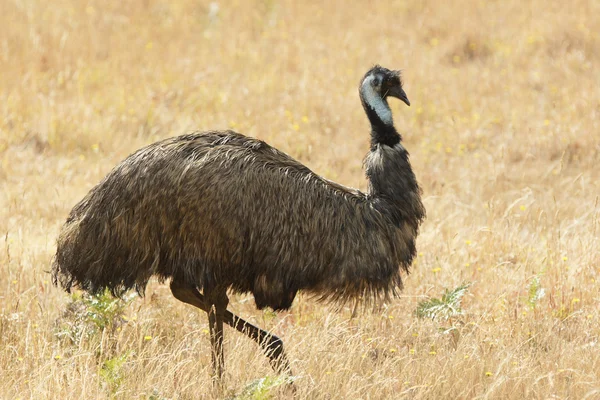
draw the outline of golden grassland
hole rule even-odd
[[[353,316],[349,307],[338,312],[301,296],[289,313],[256,312],[250,296],[233,296],[230,309],[283,337],[297,377],[295,397],[313,399],[471,399],[600,399],[600,73],[600,4],[596,1],[429,1],[361,2],[237,1],[231,2],[134,0],[80,1],[7,0],[0,2],[0,189],[0,398],[171,399],[214,398],[285,398],[294,395],[283,387],[241,392],[259,378],[276,379],[257,345],[226,327],[226,372],[222,389],[214,389],[210,379],[210,349],[206,316],[172,298],[167,287],[152,281],[144,298],[137,297],[115,317],[118,323],[68,341],[63,329],[90,329],[88,323],[73,319],[82,303],[52,286],[48,272],[58,230],[71,207],[120,160],[144,144],[189,131],[230,128],[268,141],[328,178],[365,190],[361,161],[368,148],[369,128],[358,98],[357,83],[373,63],[404,70],[405,88],[413,106],[392,101],[393,112],[421,185],[428,214],[418,241],[419,255],[401,298],[376,311]],[[473,282],[462,302],[463,314],[447,319],[417,318],[417,303],[464,282]]]

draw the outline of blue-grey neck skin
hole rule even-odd
[[[360,96],[363,107],[371,124],[371,146],[372,150],[377,144],[384,144],[389,146],[393,146],[400,142],[401,138],[394,126],[391,110],[386,99],[372,87],[372,82],[375,76],[367,76],[363,81],[360,88]]]

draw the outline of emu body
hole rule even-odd
[[[59,236],[53,271],[54,280],[67,290],[77,286],[90,292],[98,292],[108,288],[117,296],[134,287],[141,294],[152,276],[171,281],[171,289],[177,299],[205,310],[209,315],[215,372],[219,377],[223,368],[222,349],[222,326],[224,322],[251,337],[264,347],[276,369],[290,370],[280,340],[251,325],[227,311],[227,291],[253,294],[258,308],[288,309],[299,290],[309,292],[324,300],[343,301],[358,297],[370,302],[387,299],[402,287],[401,270],[408,271],[415,252],[415,240],[425,211],[420,199],[420,190],[399,135],[394,128],[386,98],[388,92],[408,103],[397,72],[376,66],[366,74],[361,84],[361,99],[372,126],[371,149],[364,162],[370,189],[365,193],[325,180],[291,157],[261,141],[230,131],[196,133],[163,140],[138,150],[117,166],[73,208]]]

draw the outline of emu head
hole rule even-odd
[[[360,91],[363,102],[367,102],[369,105],[374,100],[369,98],[375,96],[382,100],[386,100],[389,97],[394,97],[399,99],[410,106],[410,103],[402,87],[403,86],[400,74],[400,71],[387,69],[378,65],[376,65],[366,73],[361,82]]]

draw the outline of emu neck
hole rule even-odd
[[[401,143],[401,136],[395,129],[387,101],[382,99],[372,88],[368,82],[361,89],[361,97],[365,111],[371,124],[371,150],[365,160],[365,167],[369,185],[368,195],[375,209],[387,216],[396,226],[400,226],[404,221],[416,228],[425,215],[425,211],[420,199],[420,189],[409,161],[409,155]]]
[[[383,144],[392,147],[400,142],[401,138],[394,126],[391,110],[386,99],[382,98],[381,95],[374,90],[371,85],[370,78],[366,78],[360,90],[361,100],[364,108],[371,125],[371,148],[373,148],[378,144]]]
[[[392,146],[379,143],[373,145],[365,160],[365,168],[367,177],[369,181],[368,196],[374,208],[389,218],[396,226],[400,226],[403,222],[407,222],[416,227],[423,218],[425,212],[420,199],[420,189],[409,161],[409,155],[400,142]]]

